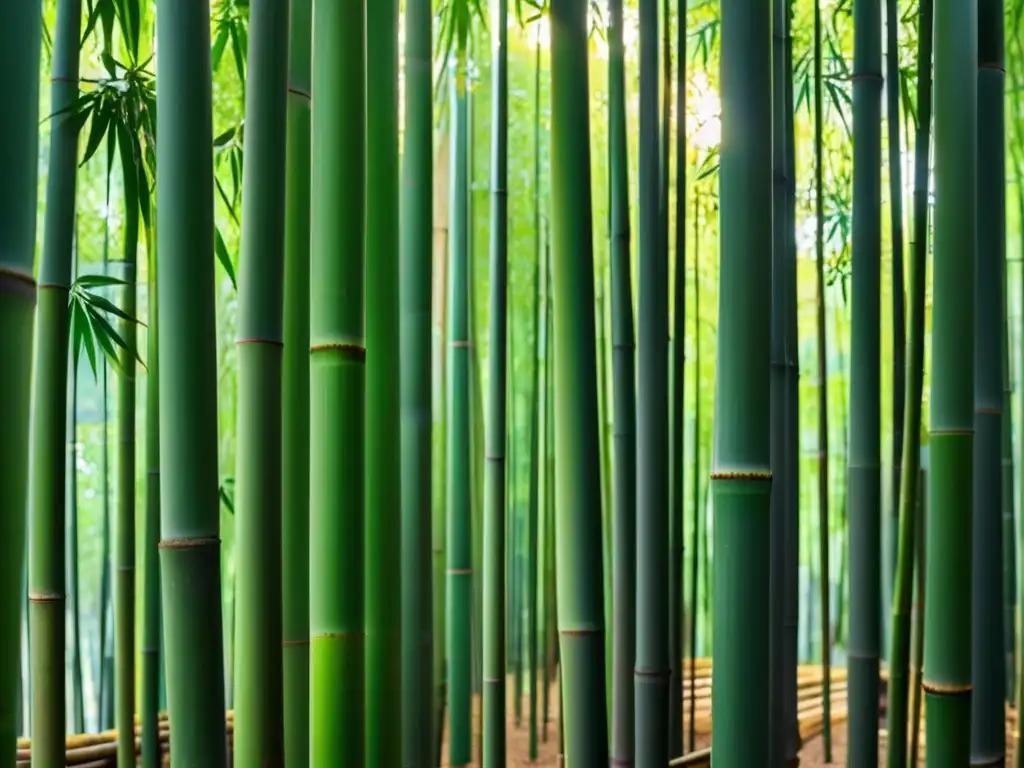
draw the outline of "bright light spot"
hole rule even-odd
[[[687,117],[687,132],[691,145],[702,150],[706,150],[719,144],[721,139],[721,102],[719,96],[708,80],[705,72],[698,70],[691,76],[687,101],[688,112]]]

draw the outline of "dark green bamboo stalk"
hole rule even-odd
[[[72,279],[75,214],[75,192],[79,123],[67,112],[52,119],[49,171],[38,294],[38,325],[35,340],[35,384],[31,449],[32,482],[29,569],[30,626],[33,645],[31,656],[33,758],[37,765],[55,765],[64,761],[65,708],[66,512],[65,457],[68,382],[69,308],[68,295]],[[64,0],[59,7],[52,60],[51,97],[53,112],[69,108],[78,97],[79,48],[81,9],[79,0]],[[36,80],[38,62],[34,62],[29,76]],[[29,274],[31,270],[31,234],[29,238]],[[25,12],[39,14],[38,6]]]
[[[711,482],[714,495],[714,582],[712,707],[717,716],[711,745],[718,767],[765,765],[769,756],[769,692],[770,464],[770,364],[771,258],[764,245],[771,240],[772,149],[771,140],[771,5],[751,0],[723,0],[721,13],[722,87],[722,132],[720,177],[721,239],[719,338],[714,452]]]
[[[900,128],[899,0],[885,0],[886,51],[885,56],[886,100],[889,194],[891,230],[893,355],[892,372],[892,474],[889,480],[892,490],[890,514],[887,518],[889,552],[888,565],[889,588],[894,590],[898,542],[899,517],[906,381],[906,320],[904,278],[902,158]]]
[[[238,457],[236,473],[235,547],[237,584],[235,634],[235,760],[244,765],[280,765],[284,764],[281,542],[282,486],[282,370],[287,139],[289,7],[287,0],[255,0],[250,6],[247,75],[243,203],[239,284],[238,365]]]
[[[71,733],[81,733],[85,732],[82,674],[80,614],[79,604],[80,600],[78,565],[79,560],[78,551],[77,447],[78,420],[77,415],[77,368],[71,363],[68,374],[66,478],[67,492],[67,523],[66,536],[68,601],[67,610],[67,619],[69,626],[67,660],[70,670],[71,700],[69,722]]]
[[[312,108],[312,206],[310,348],[311,411],[310,426],[310,530],[318,533],[310,538],[310,755],[312,764],[359,766],[365,765],[364,503],[364,447],[366,388],[364,321],[365,140],[366,48],[364,3],[360,0],[314,4],[312,78],[318,93]]]
[[[499,0],[495,7],[494,28],[497,35],[492,52],[492,110],[490,243],[490,337],[485,496],[483,527],[484,549],[483,676],[483,765],[487,768],[503,768],[506,761],[506,664],[505,641],[506,547],[506,500],[507,496],[505,451],[508,441],[506,414],[508,396],[506,379],[507,357],[507,293],[508,271],[507,246],[507,213],[508,45],[507,0]]]
[[[689,647],[690,669],[689,733],[688,746],[690,753],[696,749],[696,687],[692,685],[697,655],[698,620],[698,580],[700,557],[699,538],[701,513],[700,504],[701,473],[700,468],[701,412],[701,378],[700,277],[700,237],[699,220],[701,193],[698,187],[694,192],[693,217],[694,254],[693,277],[694,305],[694,406],[692,507],[693,513],[691,548],[690,609],[690,630]]]
[[[312,0],[291,0],[290,23],[285,209],[282,387],[282,612],[284,735],[285,765],[309,765],[310,741],[310,608],[309,596],[310,424],[310,213],[311,64]]]
[[[471,508],[472,504],[470,438],[471,434],[469,309],[468,240],[467,95],[467,66],[463,43],[462,50],[450,74],[453,124],[451,132],[451,200],[450,209],[452,240],[450,253],[449,288],[451,304],[448,320],[448,338],[451,366],[448,383],[447,597],[446,631],[447,637],[449,722],[449,763],[454,766],[468,765],[472,759],[471,706],[472,667],[472,604],[473,598]]]
[[[683,605],[685,601],[683,585],[685,494],[684,472],[685,454],[685,358],[686,230],[685,223],[687,203],[686,184],[687,147],[686,142],[686,1],[678,2],[677,25],[676,129],[675,230],[674,311],[672,337],[672,440],[670,448],[671,495],[669,529],[669,621],[670,625],[669,646],[670,670],[669,697],[669,757],[675,757],[683,755],[682,713]],[[666,134],[670,122],[666,117]]]
[[[1006,223],[1005,206],[1004,67],[1003,0],[980,0],[977,12],[977,201],[974,327],[974,412],[972,542],[972,623],[971,760],[973,764],[1001,764],[1005,758],[1004,700],[1006,667],[1002,625],[1003,583],[1001,440],[1003,396],[1002,352],[1003,340],[1001,271],[1005,262]]]
[[[545,744],[548,740],[548,725],[550,718],[550,690],[555,671],[556,661],[554,652],[557,645],[555,606],[554,561],[554,492],[556,480],[554,472],[554,422],[556,418],[554,408],[554,361],[552,349],[552,280],[550,244],[546,226],[544,236],[544,251],[547,268],[547,283],[549,287],[545,305],[545,323],[548,342],[545,363],[544,385],[545,391],[545,410],[543,443],[544,481],[543,522],[544,527],[543,562],[544,620],[543,625],[542,723],[541,738]]]
[[[667,758],[681,754],[681,720],[677,718],[679,693],[674,684],[674,670],[679,666],[676,651],[680,613],[679,587],[680,579],[677,574],[678,552],[673,535],[681,516],[682,461],[677,449],[682,443],[681,425],[676,424],[679,399],[677,393],[682,394],[682,379],[674,374],[685,367],[676,365],[677,353],[683,352],[684,345],[676,332],[678,327],[671,315],[669,302],[670,228],[669,218],[672,117],[672,66],[671,13],[669,0],[662,0],[660,21],[662,38],[662,71],[658,197],[658,216],[659,246],[664,266],[664,303],[666,346],[665,374],[666,384],[664,411],[666,429],[665,452],[667,529],[665,541],[668,545],[666,564],[667,613],[665,618],[667,635],[666,714]],[[685,9],[681,24],[685,26]]]
[[[825,763],[832,762],[830,672],[831,650],[829,598],[830,593],[829,544],[829,494],[828,367],[826,336],[826,288],[824,259],[824,152],[823,129],[824,118],[821,1],[815,0],[813,16],[814,22],[814,158],[816,283],[816,332],[818,375],[818,484],[821,629],[822,659],[822,735]]]
[[[446,328],[448,313],[447,280],[448,262],[446,251],[448,242],[448,223],[444,201],[450,196],[443,191],[438,193],[437,188],[447,189],[449,181],[446,175],[440,177],[441,183],[432,178],[432,186],[435,196],[432,213],[435,237],[440,246],[432,245],[431,262],[436,265],[431,278],[439,299],[432,302],[432,315],[431,446],[431,573],[433,605],[432,617],[434,704],[433,730],[431,736],[433,765],[440,765],[442,758],[442,738],[448,686],[447,681],[445,629],[446,609],[446,529],[448,484],[447,479],[447,441],[446,403],[449,361],[447,353]],[[442,146],[451,145],[442,133]]]
[[[1011,705],[1015,702],[1016,672],[1016,601],[1017,567],[1014,480],[1013,443],[1013,386],[1011,378],[1010,335],[1008,312],[1008,288],[1007,261],[1004,257],[1000,266],[1000,278],[1002,285],[1002,376],[1003,388],[1001,430],[1002,532],[1003,582],[1003,645],[1005,661],[1005,674],[1004,691],[1006,702]]]
[[[17,734],[15,709],[19,707],[21,624],[19,617],[25,586],[24,578],[26,513],[28,489],[30,410],[36,285],[33,274],[36,219],[39,100],[39,62],[41,35],[42,2],[36,1],[13,4],[5,10],[0,30],[0,68],[11,78],[4,106],[10,115],[0,123],[0,167],[5,168],[5,182],[0,188],[0,357],[4,362],[0,383],[0,400],[6,404],[3,430],[6,438],[0,444],[0,539],[5,543],[0,598],[4,611],[0,653],[5,665],[0,680],[0,742],[5,762],[14,761]]]
[[[149,252],[148,277],[147,379],[146,384],[145,461],[147,469],[146,490],[146,510],[142,564],[143,611],[141,645],[142,679],[140,701],[141,731],[141,768],[159,768],[161,759],[159,729],[161,649],[160,602],[160,575],[158,557],[160,533],[159,373],[157,316],[158,304],[155,248],[146,248]],[[147,239],[147,245],[154,246],[151,227]]]
[[[118,439],[116,477],[117,483],[114,596],[115,645],[114,650],[115,724],[118,731],[118,753],[120,762],[127,764],[135,760],[134,732],[135,696],[135,562],[136,402],[136,364],[137,330],[135,322],[137,302],[137,250],[139,235],[138,166],[143,160],[134,156],[126,131],[118,129],[118,137],[125,188],[125,211],[121,309],[125,316],[120,323],[120,332],[126,347],[121,356],[117,396],[118,403],[117,422]]]
[[[109,464],[109,408],[108,363],[104,355],[100,366],[102,409],[101,438],[102,448],[100,467],[102,502],[102,535],[99,633],[99,727],[103,730],[113,727],[113,666],[108,650],[111,646],[109,613],[108,608],[111,601],[111,530]],[[110,185],[108,180],[106,194],[106,210],[109,214],[105,217],[102,268],[104,276],[109,276]],[[111,171],[108,166],[108,178]]]
[[[612,0],[609,4],[609,153],[611,209],[611,241],[610,245],[613,385],[613,465],[614,480],[612,553],[613,597],[612,637],[613,653],[611,688],[612,694],[611,757],[616,765],[631,765],[634,758],[634,692],[633,671],[636,643],[636,440],[635,348],[630,259],[629,171],[623,36],[623,0]]]
[[[657,98],[658,30],[658,0],[640,0],[640,152],[639,175],[640,201],[639,223],[640,235],[638,330],[637,455],[637,643],[634,673],[636,758],[639,768],[661,767],[668,762],[668,704],[669,662],[667,605],[668,595],[668,376],[667,351],[668,317],[667,256],[662,247],[659,208],[659,128]]]
[[[781,766],[796,758],[799,742],[797,727],[797,662],[796,633],[799,608],[796,592],[799,551],[796,481],[798,473],[799,435],[794,354],[796,346],[796,247],[791,197],[794,193],[792,84],[793,60],[790,32],[790,0],[775,0],[772,4],[772,89],[777,96],[772,101],[772,164],[774,169],[772,188],[772,254],[771,397],[772,442],[771,447],[772,481],[771,583],[771,707],[770,744],[771,764]]]
[[[784,278],[786,282],[786,301],[784,339],[785,376],[787,395],[786,419],[787,461],[780,481],[786,484],[783,537],[786,544],[783,578],[785,595],[784,600],[783,702],[786,766],[797,765],[801,739],[799,732],[797,682],[799,613],[799,521],[800,436],[798,302],[796,223],[796,154],[794,113],[792,16],[794,0],[789,0],[783,10],[782,27],[784,31],[783,52],[785,71],[783,87],[784,117],[784,172],[786,183],[784,202],[785,211],[786,255]]]
[[[538,246],[535,267],[533,316],[534,320],[533,369],[533,385],[530,416],[530,460],[527,552],[526,569],[527,618],[526,627],[527,647],[529,659],[529,756],[532,763],[537,760],[538,693],[537,662],[539,534],[540,476],[540,430],[541,372],[542,356],[546,351],[546,328],[540,296],[547,291],[546,285],[542,285],[542,273],[546,284],[546,273],[542,264],[542,253]]]
[[[849,736],[848,766],[856,768],[878,765],[879,660],[881,639],[881,572],[880,377],[881,117],[882,65],[880,0],[860,0],[854,9],[853,117],[853,167],[852,320],[850,398],[850,443],[847,458],[848,493],[851,512],[850,553]]]
[[[367,765],[398,766],[402,759],[402,741],[391,733],[401,717],[401,547],[395,545],[395,533],[401,529],[401,482],[395,482],[395,469],[401,462],[400,445],[394,439],[401,431],[399,354],[400,348],[399,263],[399,118],[398,101],[399,63],[399,0],[378,0],[367,4],[367,74],[368,78],[367,125],[366,337],[371,353],[366,370],[366,509],[372,512],[366,518],[366,654]]]
[[[431,306],[433,174],[432,17],[431,0],[407,0],[405,35],[405,110],[402,218],[400,251],[401,281],[401,344],[402,529],[402,689],[402,734],[404,765],[414,768],[432,767],[433,669],[432,583],[425,576],[431,567]]]
[[[903,441],[901,466],[905,475],[900,503],[900,527],[893,601],[890,639],[887,725],[889,734],[887,760],[888,768],[903,768],[907,765],[908,717],[908,668],[912,647],[911,606],[916,566],[919,582],[924,582],[920,563],[915,564],[921,544],[916,541],[925,534],[915,526],[921,514],[919,501],[921,456],[921,426],[924,362],[925,296],[928,244],[928,201],[931,106],[931,66],[933,6],[931,0],[923,0],[920,7],[918,37],[918,126],[915,151],[915,177],[912,258],[910,269],[909,333],[907,338],[908,386],[905,390]],[[916,740],[917,721],[912,716],[909,722],[912,741]],[[921,694],[914,686],[911,695],[919,699]]]
[[[978,12],[976,6],[938,2],[934,14],[935,152],[935,231],[932,332],[930,475],[926,586],[924,684],[926,699],[928,753],[933,764],[968,765],[971,748],[971,675],[972,537],[974,414],[975,293],[977,238],[976,184],[978,164],[975,151],[978,135]]]
[[[207,2],[159,4],[157,18],[160,90],[157,96],[159,142],[157,146],[157,166],[175,171],[158,175],[158,198],[161,202],[161,225],[158,231],[158,271],[160,348],[161,562],[169,715],[177,728],[172,761],[174,766],[223,766],[227,759],[225,746],[217,444],[213,229],[211,69]]]
[[[561,356],[555,373],[556,464],[560,473],[556,488],[556,524],[558,615],[562,667],[565,756],[569,765],[584,766],[599,765],[608,760],[608,745],[605,688],[604,623],[602,613],[602,563],[596,377],[590,154],[588,142],[578,140],[589,132],[587,0],[552,0],[549,7],[551,26],[551,187],[554,326],[553,346]]]
[[[927,492],[926,449],[921,449],[921,469],[917,482],[917,506],[915,510],[917,532],[914,538],[915,549],[914,560],[914,601],[912,607],[909,688],[910,688],[909,725],[910,730],[907,765],[918,766],[921,711],[924,692],[921,684],[924,641],[925,571],[925,527],[927,500]]]

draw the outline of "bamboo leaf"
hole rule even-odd
[[[234,266],[219,227],[215,227],[215,250],[218,259],[228,276],[235,290],[237,291],[237,283]]]
[[[113,109],[109,102],[101,100],[96,108],[91,111],[91,122],[90,131],[83,157],[79,167],[84,166],[94,155],[107,132]]]

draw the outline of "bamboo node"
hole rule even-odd
[[[978,62],[978,69],[985,69],[992,70],[1005,73],[1005,66],[1000,62]]]
[[[874,80],[881,82],[883,79],[881,72],[877,73],[855,73],[851,75],[850,80],[852,81],[863,80],[867,81]]]
[[[471,342],[467,340],[450,340],[450,346],[454,348],[465,348],[467,349],[471,347]]]
[[[361,630],[356,631],[348,632],[326,632],[318,633],[311,638],[311,640],[340,639],[365,639],[365,632]]]
[[[131,573],[135,571],[134,565],[124,565],[116,567],[119,573]]]
[[[992,415],[1002,415],[1002,409],[997,407],[997,408],[981,406],[975,407],[975,414]]]
[[[64,593],[40,592],[30,592],[28,596],[30,602],[37,603],[62,602],[66,599]]]
[[[365,345],[349,343],[325,343],[325,344],[310,345],[310,353],[333,351],[341,353],[343,357],[353,361],[360,362],[365,361],[366,353]]]
[[[772,474],[770,470],[753,469],[755,470],[718,470],[711,472],[710,477],[713,480],[728,481],[768,481],[772,480]]]
[[[929,431],[930,436],[973,436],[975,433],[973,426],[968,428],[933,428]]]
[[[923,689],[928,693],[939,695],[953,695],[968,694],[972,691],[973,687],[971,683],[942,683],[923,680],[921,684]]]
[[[37,285],[33,275],[13,268],[0,266],[0,292],[22,293],[28,295],[34,295]]]
[[[158,549],[194,549],[213,546],[220,547],[220,537],[196,537],[194,538],[168,539],[162,539],[158,545]]]
[[[485,458],[486,461],[493,462],[504,462],[506,457],[502,454],[503,455],[487,455]]]
[[[289,85],[287,89],[288,93],[296,95],[304,98],[307,100],[311,100],[311,94],[307,91],[291,85]]]
[[[610,764],[613,766],[635,766],[635,761],[628,758],[610,757]]]
[[[258,337],[246,337],[236,339],[236,345],[251,344],[260,344],[278,347],[283,347],[284,345],[282,341]]]
[[[656,680],[669,680],[671,676],[671,671],[667,669],[661,670],[653,670],[634,667],[634,676],[647,679]]]
[[[306,646],[310,644],[310,641],[307,637],[302,639],[290,640],[283,640],[281,644],[285,647],[296,646]]]
[[[583,628],[581,629],[559,629],[558,634],[562,636],[571,637],[584,637],[604,634],[601,629],[593,628]]]
[[[36,287],[40,290],[48,290],[69,291],[70,287],[67,285],[59,283],[43,282],[39,282]]]
[[[450,568],[445,571],[449,575],[470,575],[474,572],[472,568],[458,569],[454,568]]]

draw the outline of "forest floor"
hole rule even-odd
[[[549,709],[550,717],[547,726],[547,740],[543,740],[543,724],[538,722],[538,748],[536,761],[530,760],[529,697],[523,696],[521,721],[517,726],[512,697],[513,681],[510,676],[507,687],[509,693],[507,707],[507,744],[508,766],[557,766],[559,727],[558,687],[553,685],[550,695]],[[800,753],[800,768],[819,768],[825,766],[843,766],[846,762],[846,722],[838,722],[832,726],[832,762],[825,763],[823,738],[819,735],[807,741]],[[479,713],[479,697],[474,697],[474,763],[478,763],[480,726]],[[702,749],[709,745],[710,740],[707,734],[697,734],[696,749]],[[446,727],[442,757],[442,766],[448,767],[448,735]],[[880,765],[885,763],[884,742],[880,748]]]

